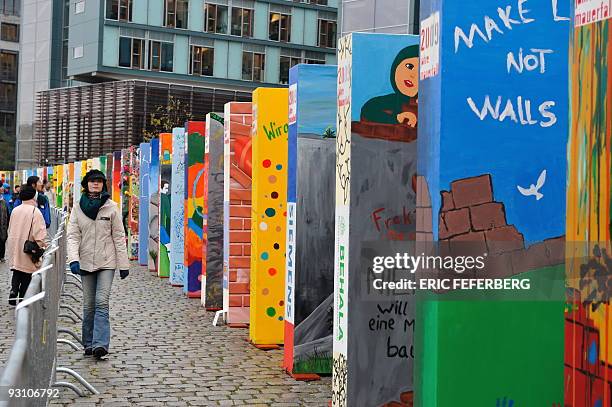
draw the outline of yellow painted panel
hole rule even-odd
[[[284,335],[285,260],[286,232],[287,169],[288,143],[288,90],[277,88],[258,88],[253,92],[252,153],[252,206],[251,249],[250,326],[250,339],[255,345],[282,344]]]

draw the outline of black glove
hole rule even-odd
[[[74,261],[70,263],[70,269],[73,274],[77,275],[81,275],[80,270],[80,264],[78,261]]]
[[[129,276],[129,270],[120,270],[120,277],[122,280]]]

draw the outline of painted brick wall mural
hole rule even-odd
[[[151,147],[150,143],[140,143],[140,159],[139,182],[139,210],[138,223],[139,239],[138,258],[139,264],[144,266],[147,265],[148,252],[149,218],[149,193],[150,175],[151,153]]]
[[[228,324],[245,324],[249,323],[250,291],[251,220],[252,156],[251,124],[252,116],[251,103],[241,102],[229,102],[224,107],[224,217],[223,246],[223,308],[226,312],[226,319]]]
[[[201,296],[201,280],[205,272],[203,268],[202,245],[204,229],[204,215],[203,211],[204,205],[203,199],[204,189],[203,180],[204,176],[205,122],[189,121],[186,125],[187,134],[186,138],[187,164],[187,184],[185,190],[186,194],[185,255],[185,271],[183,291],[188,297],[196,298]]]
[[[206,153],[208,157],[207,208],[207,243],[205,248],[206,252],[206,277],[203,281],[203,304],[207,310],[219,310],[223,308],[223,223],[224,215],[223,211],[224,175],[224,123],[223,114],[211,113],[207,115],[206,142]]]
[[[415,384],[415,404],[423,407],[454,405],[563,405],[564,390],[563,370],[564,304],[565,191],[567,131],[567,40],[569,33],[569,1],[535,2],[512,4],[500,0],[464,2],[428,0],[421,2],[420,103],[418,151],[420,176],[417,181],[417,241],[438,251],[455,255],[477,254],[485,259],[483,270],[466,270],[460,278],[510,278],[514,281],[530,281],[530,290],[478,290],[422,293],[415,327],[418,380]],[[464,375],[467,364],[470,368],[470,375]]]
[[[570,133],[568,157],[567,222],[568,262],[566,271],[571,294],[566,313],[565,342],[565,406],[571,407],[594,406],[608,406],[612,404],[612,311],[610,307],[612,280],[612,102],[612,21],[609,7],[606,14],[596,13],[606,3],[584,1],[574,3],[574,28],[571,35],[570,54]],[[593,16],[599,16],[601,21],[593,21]]]
[[[159,209],[159,249],[158,276],[164,278],[168,278],[170,274],[170,242],[171,218],[172,214],[171,209],[171,187],[172,165],[172,133],[162,133],[160,136],[160,163],[159,196],[160,200]]]
[[[170,237],[170,284],[174,286],[182,286],[184,282],[185,236],[185,147],[185,128],[174,128],[172,133],[171,194]]]
[[[158,273],[159,259],[159,206],[160,202],[159,189],[159,180],[160,174],[159,169],[160,161],[159,150],[160,146],[158,137],[150,141],[151,149],[151,162],[149,180],[149,222],[148,261],[148,271]]]
[[[331,373],[333,339],[332,334],[332,321],[329,317],[333,310],[334,224],[335,160],[336,98],[337,66],[300,65],[290,69],[289,104],[288,181],[287,208],[287,242],[285,295],[284,368],[293,375],[320,373]]]
[[[369,252],[391,247],[406,251],[415,235],[415,212],[416,192],[413,181],[416,171],[416,148],[418,108],[418,37],[402,35],[364,34],[354,33],[341,38],[338,49],[337,122],[335,189],[335,248],[332,406],[366,405],[370,406],[395,405],[412,399],[413,379],[414,299],[410,293],[383,292],[374,296],[368,283],[371,261],[366,260]]]

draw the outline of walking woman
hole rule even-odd
[[[85,355],[93,355],[99,359],[107,355],[110,343],[109,299],[115,270],[119,269],[121,280],[129,275],[129,263],[121,214],[117,204],[111,200],[106,188],[106,177],[101,171],[93,169],[84,176],[81,184],[84,190],[78,205],[74,206],[70,216],[67,235],[67,255],[71,273],[81,275],[83,290],[83,316],[82,333]]]
[[[13,306],[23,299],[30,283],[32,274],[39,268],[42,251],[46,246],[45,240],[47,236],[46,225],[42,214],[37,208],[36,190],[31,185],[22,185],[18,196],[22,203],[11,212],[8,229],[7,250],[9,261],[9,267],[12,272],[11,290],[9,296],[9,304]],[[30,246],[39,245],[36,256],[25,252],[25,246],[26,241],[30,241]]]

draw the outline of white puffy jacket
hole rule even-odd
[[[79,204],[74,205],[71,213],[67,231],[67,256],[68,264],[75,261],[79,262],[81,270],[92,272],[103,269],[110,269],[129,270],[129,262],[126,245],[125,234],[120,213],[117,204],[109,198],[99,210],[95,221],[86,216],[81,209]]]

